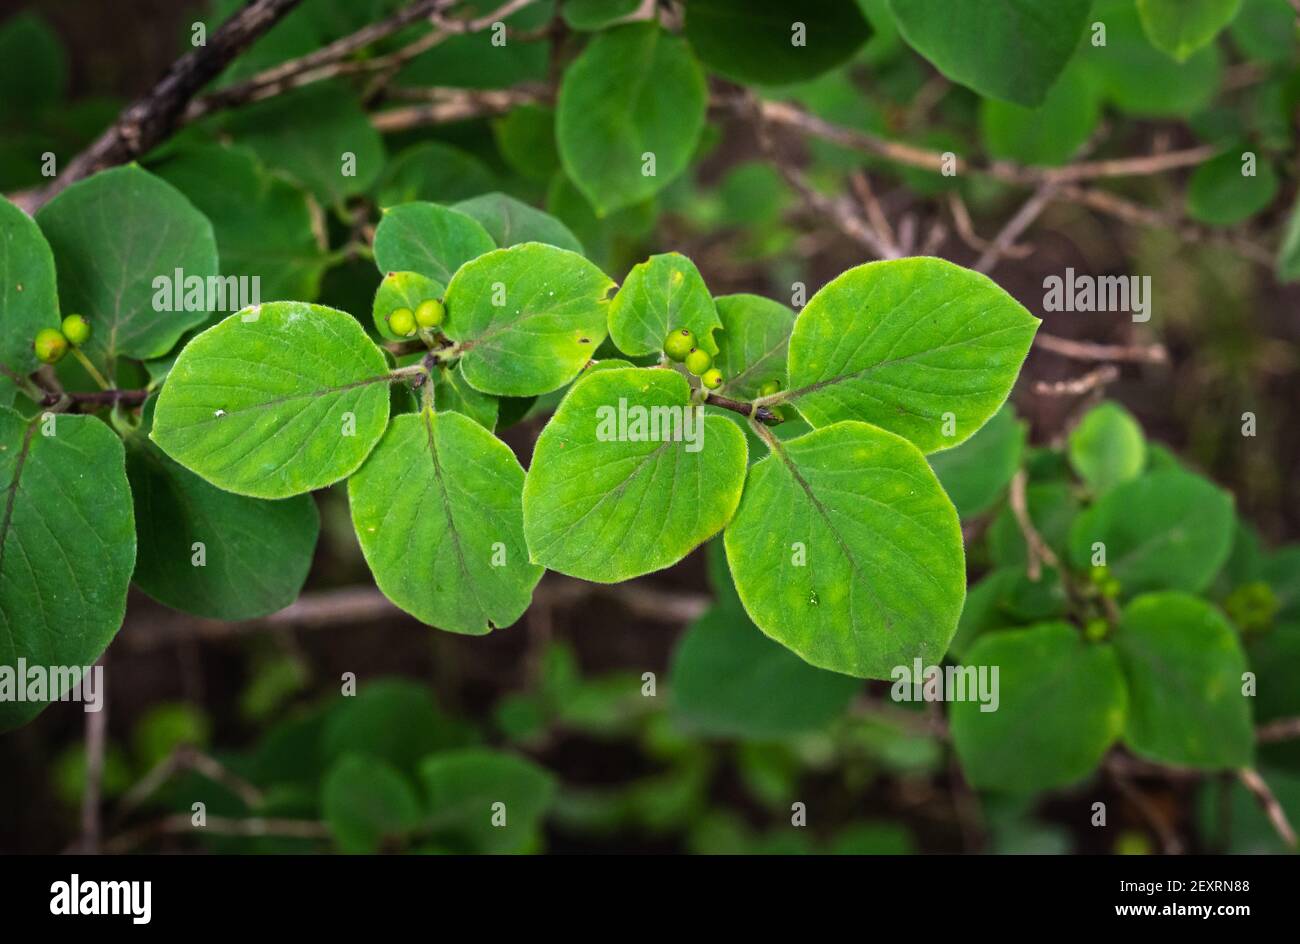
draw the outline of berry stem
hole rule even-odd
[[[71,352],[76,358],[91,377],[102,390],[107,391],[113,389],[113,385],[108,382],[100,372],[79,348],[72,347]]]

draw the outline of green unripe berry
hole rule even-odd
[[[420,303],[415,311],[415,319],[420,328],[434,328],[442,324],[445,318],[445,307],[441,301],[434,299],[429,299]]]
[[[712,366],[712,358],[707,351],[702,350],[698,348],[692,348],[690,352],[686,355],[684,363],[687,370],[693,375],[700,376]]]
[[[1119,597],[1122,589],[1120,582],[1115,578],[1109,577],[1100,584],[1100,591],[1103,597],[1114,599]]]
[[[53,364],[61,360],[69,348],[68,340],[59,329],[47,328],[39,330],[34,340],[34,349],[38,359],[44,363]]]
[[[669,333],[664,343],[664,350],[668,357],[677,362],[683,362],[695,346],[695,340],[692,332],[687,328],[680,328]]]
[[[759,394],[760,397],[767,397],[772,396],[780,392],[781,388],[780,382],[774,379],[766,382],[760,387]]]
[[[1089,641],[1098,642],[1106,638],[1109,632],[1109,624],[1105,619],[1099,618],[1095,618],[1088,621],[1085,627],[1084,635]]]
[[[722,385],[724,379],[721,371],[716,368],[711,368],[704,373],[701,377],[701,381],[704,386],[709,389],[715,389]]]
[[[391,312],[388,319],[390,329],[399,336],[406,337],[416,333],[416,322],[414,313],[408,308],[399,308]]]
[[[80,347],[90,339],[92,332],[91,324],[80,314],[71,314],[64,318],[62,324],[62,333],[71,345]]]

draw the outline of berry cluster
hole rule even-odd
[[[445,308],[441,300],[433,299],[425,299],[414,310],[404,307],[393,310],[388,317],[389,326],[394,333],[402,337],[414,336],[418,329],[433,329],[442,324],[445,318]]]
[[[33,346],[38,359],[45,364],[55,364],[63,358],[71,346],[80,347],[88,341],[92,332],[91,326],[85,318],[77,314],[71,314],[63,319],[61,329],[53,328],[42,329],[36,334]]]
[[[701,382],[707,389],[716,389],[722,385],[724,379],[721,371],[712,366],[712,356],[706,351],[695,346],[695,340],[692,332],[684,327],[670,332],[664,343],[664,350],[668,357],[677,362],[683,363],[687,370],[693,375],[700,377]]]

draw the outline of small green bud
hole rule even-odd
[[[434,299],[428,299],[419,304],[415,312],[415,319],[420,328],[434,328],[442,324],[445,318],[445,307],[441,301]]]
[[[695,340],[692,332],[687,328],[680,328],[669,333],[664,343],[664,350],[668,357],[677,362],[683,362],[695,346]]]
[[[759,397],[768,397],[777,394],[781,389],[781,385],[779,381],[773,379],[764,383],[759,390]]]
[[[1095,618],[1088,621],[1085,627],[1084,635],[1089,641],[1098,642],[1106,638],[1109,632],[1109,624],[1106,619],[1099,618]]]
[[[685,358],[685,367],[693,375],[700,376],[710,368],[712,364],[712,357],[705,351],[698,348],[692,348]]]
[[[406,337],[416,334],[416,322],[414,313],[408,308],[398,308],[391,312],[388,319],[390,329],[399,336]]]
[[[721,371],[716,368],[711,368],[704,373],[701,377],[701,381],[706,388],[711,389],[715,389],[721,386],[724,379]]]
[[[80,314],[71,314],[64,318],[62,324],[62,333],[71,345],[79,347],[83,345],[90,339],[92,332],[91,324]]]
[[[1255,581],[1238,587],[1231,592],[1223,604],[1225,611],[1234,624],[1245,633],[1260,632],[1270,628],[1280,607],[1278,599],[1268,584],[1261,581]]]
[[[39,331],[34,340],[34,349],[38,359],[44,363],[53,364],[61,360],[69,348],[68,340],[59,329],[46,328]]]

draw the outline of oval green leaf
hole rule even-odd
[[[788,382],[786,364],[789,342],[795,319],[795,313],[783,304],[760,296],[745,293],[716,297],[715,302],[722,329],[716,339],[718,351],[713,364],[723,372],[724,381],[718,392],[731,397],[748,400],[756,398],[764,383],[775,380],[784,388]]]
[[[385,210],[375,232],[374,245],[374,260],[382,273],[413,271],[446,286],[463,264],[493,250],[496,246],[491,237],[478,221],[462,213],[437,204],[417,202],[404,204]]]
[[[209,316],[207,280],[218,273],[217,246],[211,224],[177,189],[135,165],[108,170],[70,186],[41,209],[36,218],[51,247],[57,267],[60,299],[64,313],[80,313],[90,321],[94,333],[84,349],[100,365],[121,356],[144,360],[165,355],[188,329],[203,323]],[[204,302],[196,307],[185,297],[188,288],[203,284]]]
[[[989,278],[941,259],[915,258],[869,263],[847,271],[818,291],[797,318],[789,348],[789,396],[812,426],[825,426],[843,420],[861,420],[906,437],[927,453],[959,445],[976,432],[1006,400],[1040,322]]]
[[[561,573],[600,583],[618,582],[672,565],[725,526],[739,503],[748,453],[743,434],[725,418],[706,416],[690,402],[690,387],[680,372],[655,368],[618,368],[591,372],[574,385],[537,441],[524,489],[524,529],[533,560]]]
[[[347,485],[353,524],[379,589],[400,607],[428,625],[463,634],[482,635],[515,622],[526,609],[543,569],[530,563],[524,539],[520,503],[525,474],[510,449],[479,424],[459,413],[423,411],[396,417],[373,454]]]
[[[159,397],[151,438],[173,459],[221,489],[257,498],[284,498],[327,486],[357,470],[383,433],[389,415],[389,371],[383,355],[352,316],[326,307],[293,302],[274,302],[233,315],[193,339],[180,354]]]
[[[1096,494],[1101,494],[1116,485],[1139,476],[1146,465],[1146,441],[1140,426],[1128,411],[1115,402],[1105,402],[1090,410],[1069,435],[1068,454],[1071,466]]]
[[[105,424],[90,416],[44,414],[28,421],[9,408],[0,408],[0,480],[5,484],[7,497],[0,520],[0,677],[7,676],[8,696],[0,700],[0,732],[27,723],[72,683],[53,670],[92,667],[121,626],[137,546],[122,443]],[[38,666],[48,684],[60,690],[37,693],[29,686],[22,701],[11,688]]]
[[[493,192],[474,197],[455,204],[452,208],[480,222],[499,248],[506,248],[528,242],[544,243],[574,252],[580,255],[584,253],[583,245],[561,221],[546,213],[503,193]]]
[[[559,93],[557,113],[557,140],[565,172],[589,200],[599,217],[653,196],[687,167],[704,124],[708,93],[704,75],[686,43],[649,22],[620,26],[597,35],[564,74]]]
[[[541,243],[530,243],[490,252],[461,267],[446,289],[447,318],[442,331],[460,345],[463,376],[478,390],[495,395],[521,397],[547,393],[569,383],[593,356],[607,333],[608,294],[614,283],[598,268],[579,254]]]
[[[1118,660],[1112,646],[1085,643],[1077,629],[1066,623],[1048,623],[1025,629],[994,632],[982,636],[968,652],[960,669],[966,676],[969,691],[972,672],[984,672],[997,694],[997,703],[964,699],[953,702],[950,712],[953,740],[965,777],[977,788],[1026,794],[1071,785],[1091,774],[1124,729],[1127,696]]]
[[[888,679],[896,666],[911,665],[913,658],[939,662],[956,629],[965,593],[964,551],[957,513],[921,453],[905,439],[864,423],[842,422],[785,442],[751,468],[740,508],[724,534],[727,556],[739,595],[752,620],[766,633],[815,666],[859,677]]]
[[[616,346],[624,353],[634,356],[656,354],[663,351],[666,338],[671,331],[687,327],[695,335],[698,346],[715,356],[719,351],[713,333],[721,324],[714,302],[702,277],[692,261],[679,253],[673,252],[654,256],[633,267],[612,301],[609,310],[609,333]]]
[[[61,318],[57,294],[54,261],[50,248],[36,223],[24,211],[0,196],[0,374],[0,388],[10,389],[15,380],[24,378],[39,366],[33,347],[34,336],[43,328],[59,328]]]
[[[1005,404],[971,439],[954,449],[930,456],[929,462],[961,517],[968,518],[978,515],[989,508],[999,498],[1019,467],[1023,453],[1026,437],[1025,425],[1015,417],[1014,408]]]

